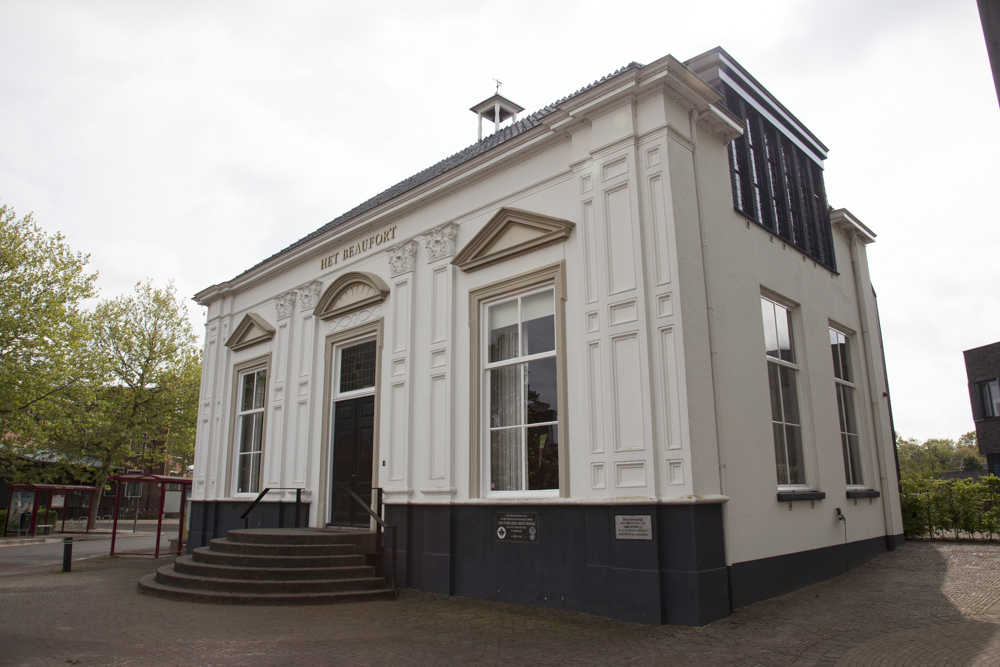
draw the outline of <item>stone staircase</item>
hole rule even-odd
[[[139,579],[140,592],[180,600],[211,603],[255,605],[306,605],[396,598],[396,591],[386,587],[385,578],[375,576],[375,568],[366,564],[366,554],[374,554],[376,535],[371,532],[306,529],[248,529],[228,531],[226,538],[211,540],[210,546],[195,549],[192,554],[178,557],[175,562]]]

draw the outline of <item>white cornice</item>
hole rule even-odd
[[[542,119],[539,126],[527,130],[499,144],[486,152],[452,168],[423,184],[398,195],[313,239],[294,247],[230,280],[207,288],[194,295],[195,301],[205,306],[217,299],[251,287],[308,259],[324,255],[350,235],[363,232],[369,227],[384,225],[407,214],[413,207],[426,204],[506,167],[511,160],[522,160],[527,156],[543,150],[555,142],[565,140],[564,131],[567,125],[589,120],[586,116],[597,115],[604,109],[658,86],[664,86],[675,100],[679,97],[692,107],[704,113],[717,114],[711,110],[720,95],[674,56],[666,56],[650,64],[626,70],[560,104],[558,110]],[[706,125],[714,131],[716,126],[721,130],[723,141],[733,129],[729,123]]]
[[[876,234],[856,218],[845,208],[830,210],[831,226],[849,237],[851,232],[854,232],[855,236],[862,245],[868,245],[875,241]]]
[[[384,225],[407,214],[411,208],[429,203],[505,167],[512,159],[517,161],[542,150],[552,143],[567,140],[542,125],[517,135],[480,156],[455,167],[422,185],[397,196],[307,242],[295,247],[231,280],[211,286],[197,293],[193,298],[201,305],[206,305],[219,298],[253,286],[307,259],[321,256],[342,242],[344,238],[364,232],[366,228]]]

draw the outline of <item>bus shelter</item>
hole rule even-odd
[[[116,491],[110,555],[150,556],[157,558],[161,555],[180,555],[183,551],[183,536],[185,524],[186,503],[192,484],[192,478],[151,474],[139,472],[127,472],[110,476],[108,480],[116,482]],[[159,491],[155,548],[153,552],[116,552],[116,539],[118,530],[119,512],[122,493],[126,486],[131,484],[156,485]],[[166,514],[177,514],[179,518],[175,549],[172,544],[169,549],[161,551],[164,518]]]
[[[4,534],[35,536],[38,528],[38,513],[43,497],[47,497],[49,513],[47,520],[51,521],[51,512],[55,511],[57,518],[61,520],[60,533],[89,533],[91,528],[90,509],[97,488],[92,486],[30,483],[12,483],[10,487],[10,494],[7,518],[4,527]],[[68,530],[66,524],[68,519],[71,523]],[[82,526],[74,524],[84,522]],[[54,527],[56,524],[44,524]]]

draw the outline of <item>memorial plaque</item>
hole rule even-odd
[[[495,532],[497,541],[512,542],[538,542],[538,525],[537,512],[497,512]]]
[[[615,515],[615,537],[619,540],[653,540],[651,517],[650,515]]]

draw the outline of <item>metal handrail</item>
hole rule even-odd
[[[398,594],[396,583],[397,549],[397,526],[386,524],[384,520],[357,494],[350,487],[343,490],[345,490],[377,523],[382,530],[387,530],[391,533],[392,541],[392,548],[390,560],[390,587],[394,592]],[[376,545],[381,548],[383,555],[385,550],[384,539],[382,536],[382,531],[376,531],[377,539]],[[381,500],[381,488],[379,488],[377,497]],[[378,502],[379,508],[381,511],[381,502]]]
[[[244,529],[248,528],[249,522],[248,515],[260,502],[267,493],[272,490],[296,490],[295,513],[295,528],[300,528],[300,512],[302,487],[268,487],[261,491],[257,497],[240,517],[244,522]]]

